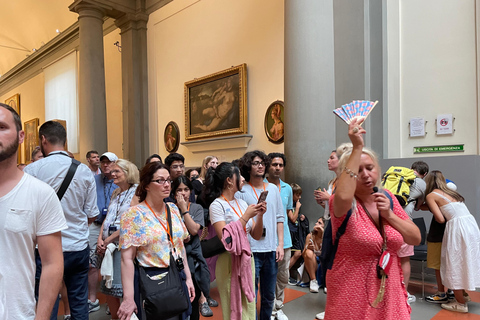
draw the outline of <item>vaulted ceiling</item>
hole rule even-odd
[[[58,35],[57,31],[61,32],[76,22],[78,16],[76,13],[69,11],[68,7],[74,0],[44,0],[40,1],[24,0],[2,0],[0,3],[0,12],[2,12],[0,19],[0,75],[3,75],[33,52],[34,49],[38,49],[46,43]]]

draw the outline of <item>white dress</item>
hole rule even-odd
[[[443,284],[450,289],[455,290],[463,289],[472,291],[480,286],[480,231],[475,219],[470,213],[464,202],[453,202],[444,196],[436,192],[433,192],[446,200],[448,203],[440,207],[440,209],[446,220],[446,227],[442,243],[441,262],[441,266],[440,270]]]

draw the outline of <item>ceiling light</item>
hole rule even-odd
[[[56,33],[58,33],[59,35],[60,31],[59,29],[58,29],[56,29]]]
[[[32,50],[33,52],[37,52],[35,51],[38,49],[34,48]]]

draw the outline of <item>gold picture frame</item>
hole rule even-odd
[[[39,145],[39,136],[38,132],[39,126],[39,118],[35,118],[24,123],[24,127],[25,135],[24,143],[25,163],[27,164],[31,162],[31,158],[33,150]]]
[[[166,149],[169,153],[173,153],[177,151],[179,146],[180,138],[180,131],[178,126],[174,121],[170,121],[166,126],[164,132],[164,144]]]
[[[186,82],[184,86],[185,98],[185,122],[186,140],[205,139],[221,136],[231,135],[246,134],[248,130],[247,105],[247,68],[245,63],[201,78]]]
[[[5,104],[9,105],[10,106],[20,115],[20,94],[16,94],[11,97],[5,100]]]
[[[17,112],[19,116],[21,116],[20,111],[21,111],[20,106],[20,94],[16,94],[11,97],[5,100],[5,104],[9,105],[10,106]],[[19,146],[17,154],[17,164],[21,164],[21,146]]]
[[[53,119],[52,121],[59,122],[64,127],[66,132],[68,133],[66,120],[57,119]],[[67,152],[68,150],[68,138],[67,139],[66,137],[65,146],[66,147],[64,147]],[[68,135],[67,133],[67,138],[68,136]]]
[[[284,101],[277,100],[270,104],[270,105],[267,109],[265,116],[264,123],[264,127],[265,133],[269,141],[275,144],[281,144],[284,140]]]

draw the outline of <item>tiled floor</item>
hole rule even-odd
[[[411,320],[418,320],[430,319],[437,320],[480,320],[480,292],[468,292],[473,300],[468,305],[470,313],[466,314],[455,313],[441,309],[440,305],[432,304],[428,303],[421,299],[421,283],[416,281],[412,281],[409,287],[409,291],[417,297],[417,301],[411,305],[412,309]],[[316,314],[324,310],[326,299],[326,295],[322,293],[313,294],[309,292],[308,288],[304,288],[288,286],[286,290],[285,306],[283,310],[290,320],[313,320]],[[100,310],[90,314],[90,320],[111,320],[110,316],[105,314],[105,297],[100,294],[99,299],[102,305]],[[217,320],[223,320],[220,307],[212,309],[214,313],[213,317],[202,319]],[[426,295],[436,291],[432,284],[426,284]],[[211,292],[211,296],[219,302],[218,292],[214,287]],[[348,302],[341,302],[346,304],[346,308],[348,308]],[[58,320],[63,319],[59,314]],[[63,310],[62,305],[59,310]]]

